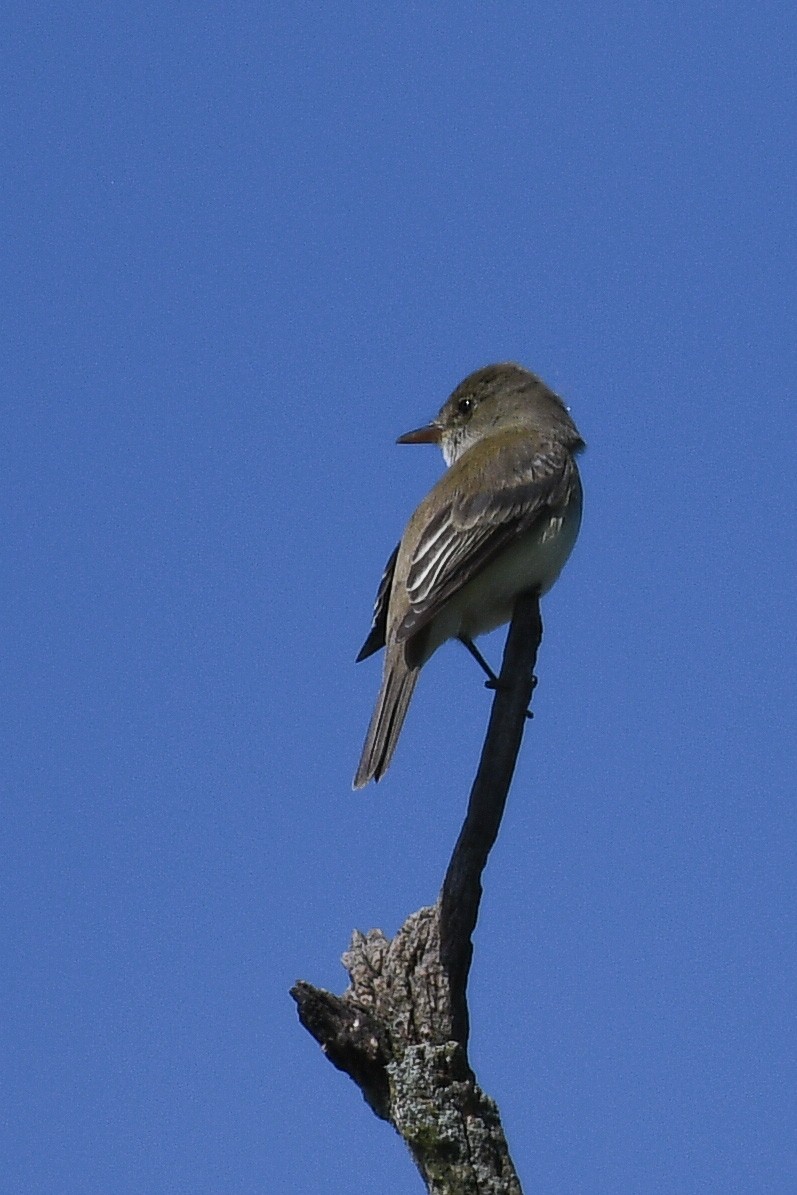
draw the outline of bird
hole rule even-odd
[[[398,437],[397,444],[438,444],[448,467],[412,515],[385,568],[377,592],[371,629],[358,655],[357,663],[385,647],[382,680],[353,784],[355,790],[382,778],[391,761],[421,669],[445,641],[458,638],[490,673],[472,640],[511,620],[515,601],[520,592],[546,593],[556,581],[573,548],[580,528],[584,497],[575,457],[586,447],[565,404],[536,374],[510,361],[480,368],[459,383],[431,423]]]

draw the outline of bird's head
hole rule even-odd
[[[511,363],[502,363],[482,368],[469,375],[458,385],[431,423],[399,437],[398,443],[438,443],[447,463],[451,465],[471,447],[484,438],[513,428],[533,434],[545,433],[565,442],[572,452],[578,452],[584,445],[564,403],[541,379],[521,366]]]

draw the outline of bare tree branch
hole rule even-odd
[[[468,1061],[467,980],[473,952],[472,940],[482,894],[481,875],[497,836],[520,745],[534,681],[533,672],[542,632],[538,596],[526,593],[517,600],[507,641],[485,742],[463,827],[451,858],[438,903],[412,914],[391,941],[378,930],[355,934],[343,959],[351,986],[339,997],[300,981],[292,989],[302,1023],[316,1039],[335,1066],[352,1076],[375,1114],[392,1123],[407,1144],[428,1188],[435,1195],[522,1195],[495,1104],[478,1086]]]
[[[467,814],[447,870],[440,899],[441,939],[441,958],[450,983],[454,1039],[467,1046],[469,1028],[466,989],[472,954],[471,936],[476,925],[482,892],[481,876],[497,836],[522,739],[527,709],[535,686],[534,669],[543,631],[538,596],[532,593],[518,597],[507,639],[498,684],[480,762],[471,792]]]

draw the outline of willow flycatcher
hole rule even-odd
[[[477,655],[471,640],[510,620],[517,595],[530,590],[543,594],[554,584],[575,543],[581,521],[582,489],[574,456],[585,446],[564,403],[537,376],[514,363],[490,365],[473,373],[458,385],[431,424],[401,436],[397,443],[438,443],[449,467],[414,513],[387,565],[378,590],[371,630],[357,661],[386,646],[382,683],[354,781],[355,789],[382,777],[391,760],[421,668],[444,641],[457,637]]]

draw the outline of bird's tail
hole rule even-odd
[[[354,790],[363,787],[372,779],[378,781],[387,769],[391,761],[417,680],[420,667],[411,668],[405,663],[402,647],[398,653],[390,653],[386,656],[381,688],[371,719],[358,768],[353,783]]]

